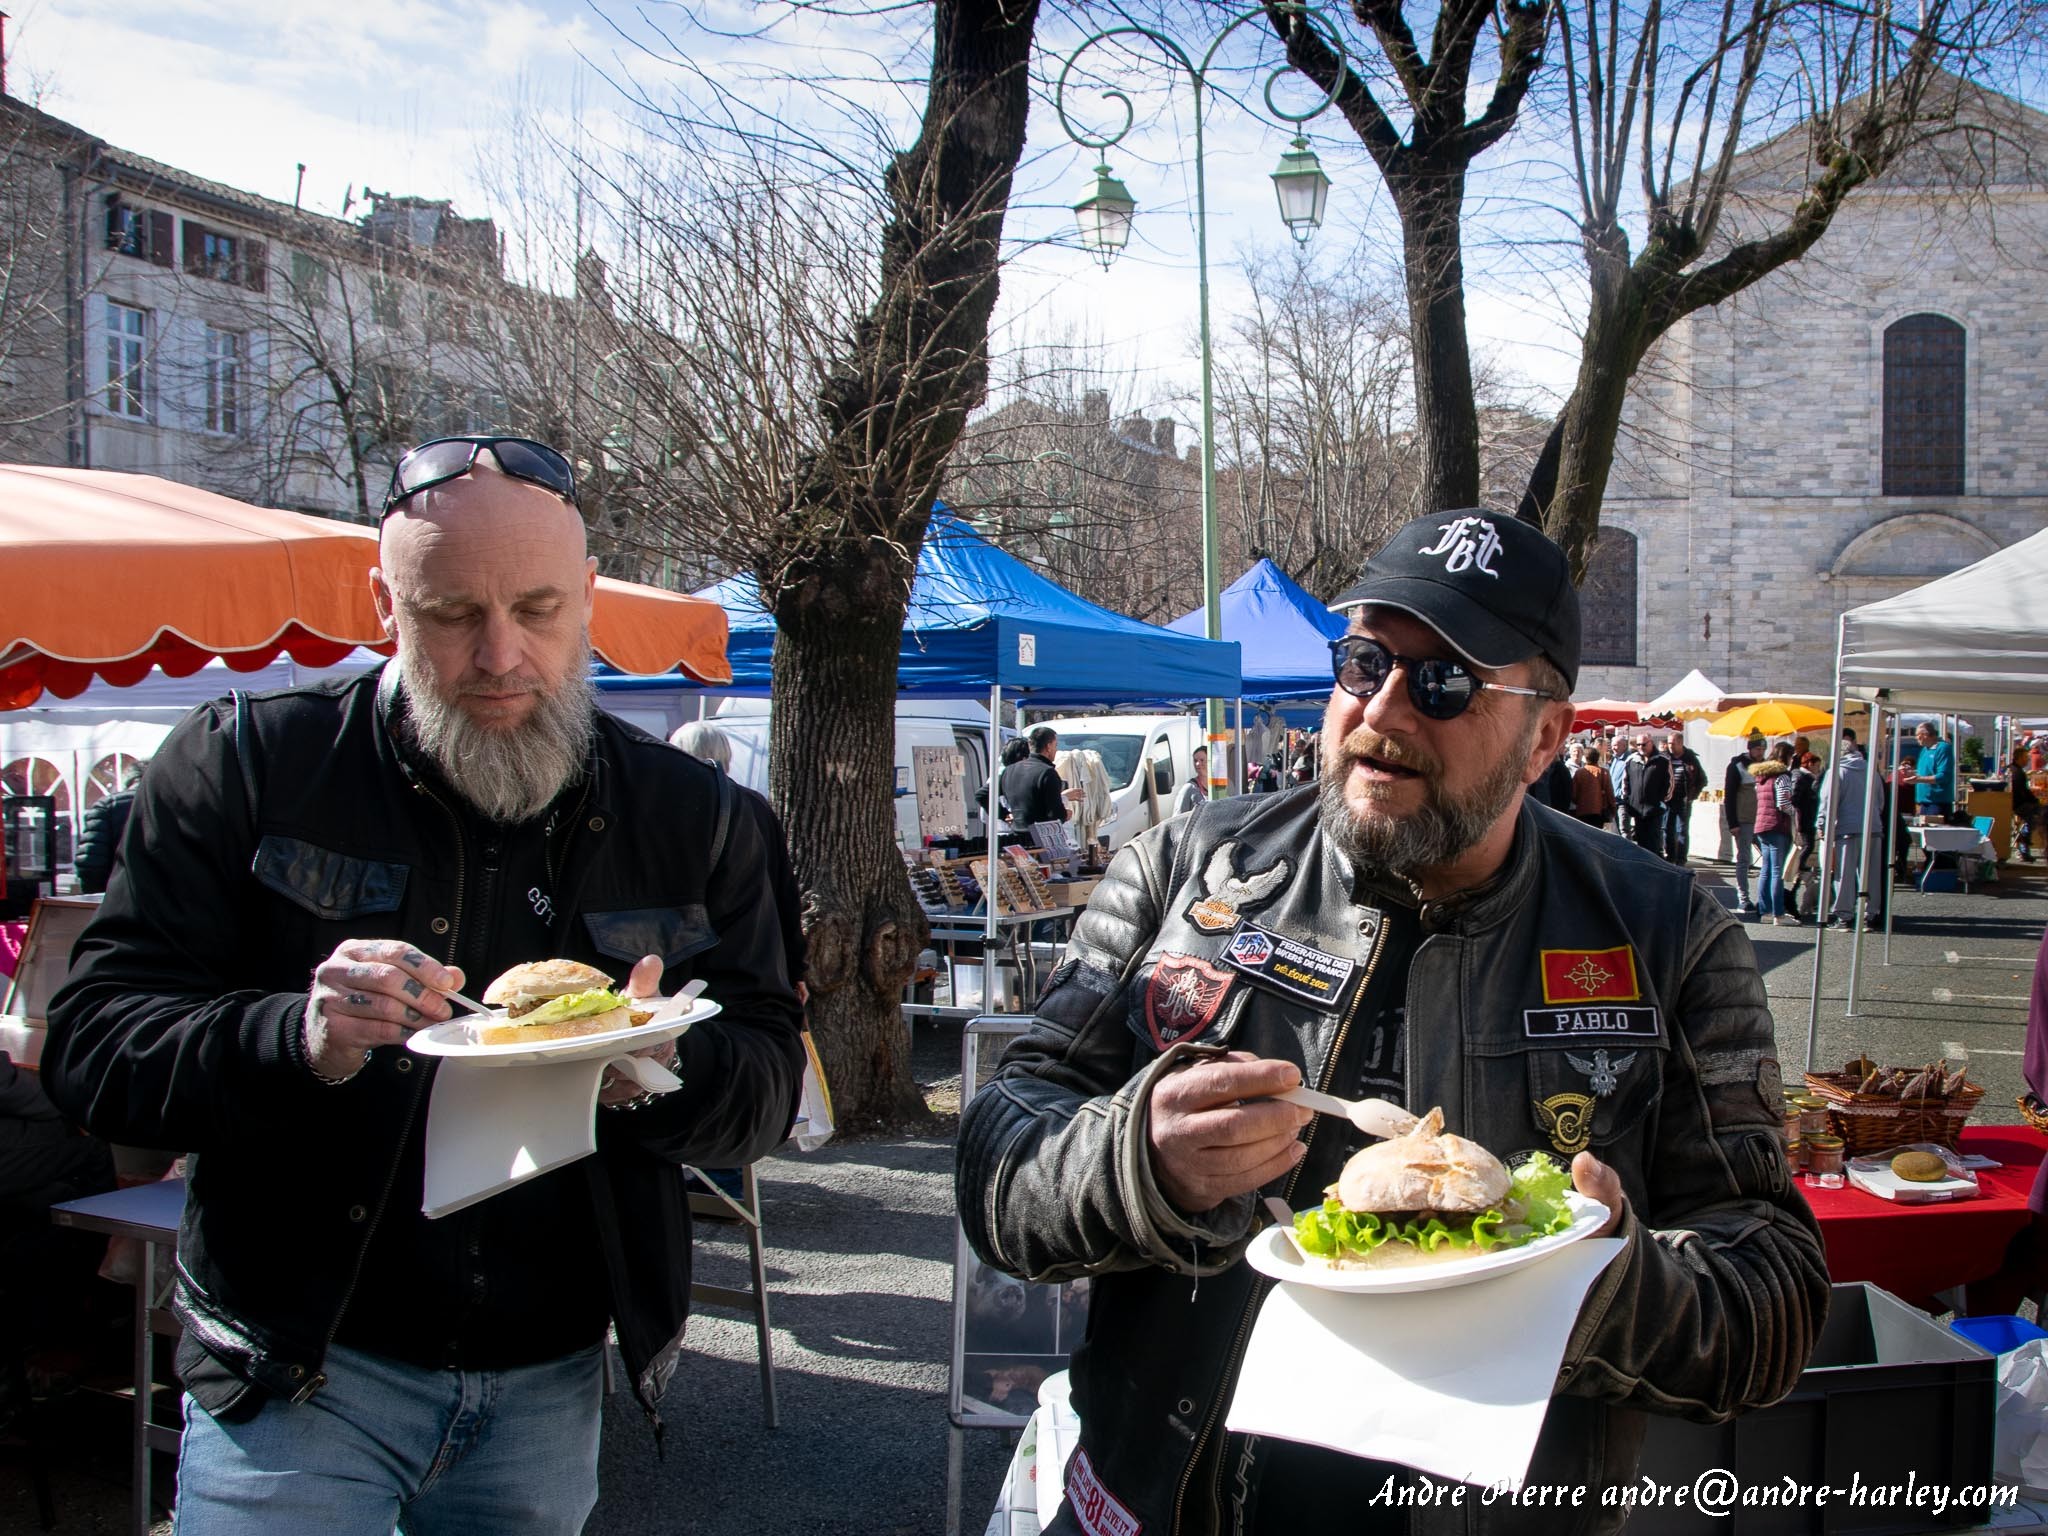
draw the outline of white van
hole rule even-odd
[[[1100,755],[1112,786],[1115,817],[1101,831],[1113,851],[1143,832],[1174,815],[1183,787],[1193,779],[1193,751],[1206,743],[1203,722],[1195,716],[1130,714],[1059,718],[1038,722],[1058,732],[1058,750],[1094,750]]]
[[[896,706],[895,771],[897,825],[905,848],[916,850],[922,843],[914,785],[912,748],[943,747],[960,752],[964,769],[962,789],[970,838],[983,837],[983,810],[976,797],[987,783],[988,717],[986,707],[966,701],[919,701],[899,699]],[[709,719],[729,738],[733,749],[731,773],[736,782],[766,793],[768,786],[770,703],[764,699],[727,698]],[[1004,729],[1005,741],[1017,733]]]

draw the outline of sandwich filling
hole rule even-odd
[[[522,1027],[548,1026],[601,1015],[627,1006],[627,1000],[608,988],[596,988],[543,999],[523,999],[508,1006],[507,1019]]]
[[[1433,1258],[1446,1259],[1515,1248],[1570,1229],[1574,1219],[1566,1197],[1572,1186],[1567,1171],[1543,1153],[1535,1153],[1511,1172],[1507,1194],[1482,1210],[1468,1212],[1351,1210],[1344,1204],[1333,1185],[1321,1207],[1295,1214],[1293,1234],[1305,1253],[1339,1267],[1384,1267]]]

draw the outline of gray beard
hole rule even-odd
[[[484,816],[496,822],[518,823],[538,815],[582,774],[593,736],[596,696],[589,675],[588,636],[567,678],[553,690],[541,692],[527,721],[512,730],[492,731],[475,724],[452,699],[442,697],[433,679],[402,644],[399,653],[414,738],[452,788]]]
[[[1342,741],[1333,742],[1327,751],[1318,797],[1323,832],[1359,867],[1388,871],[1412,882],[1418,875],[1456,859],[1483,838],[1523,787],[1521,771],[1539,722],[1532,719],[1521,740],[1500,760],[1495,769],[1462,799],[1447,796],[1436,775],[1424,774],[1425,802],[1419,810],[1404,816],[1361,814],[1345,800],[1344,787],[1355,759]]]

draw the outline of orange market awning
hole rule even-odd
[[[173,677],[189,675],[217,655],[235,670],[255,671],[284,653],[309,666],[333,665],[358,645],[387,651],[366,583],[377,552],[374,531],[357,525],[255,506],[156,477],[112,471],[0,464],[0,710],[26,707],[45,692],[73,698],[96,677],[122,687],[139,682],[154,665]],[[715,603],[601,577],[593,613],[592,646],[605,660],[626,673],[656,673],[679,669],[708,684],[728,682],[725,616]]]

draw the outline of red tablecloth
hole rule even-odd
[[[2023,1126],[1965,1127],[1960,1140],[1960,1151],[1992,1157],[2005,1166],[1978,1172],[1980,1196],[1964,1201],[1916,1206],[1900,1206],[1853,1187],[1818,1189],[1801,1179],[1799,1185],[1821,1223],[1831,1277],[1838,1282],[1869,1281],[1917,1305],[1929,1301],[1937,1291],[1983,1279],[1999,1269],[2008,1243],[2031,1219],[2027,1204],[2039,1166],[2048,1154],[2048,1137]]]
[[[28,924],[24,922],[0,922],[0,978],[11,978],[15,973],[19,957],[25,938]]]

